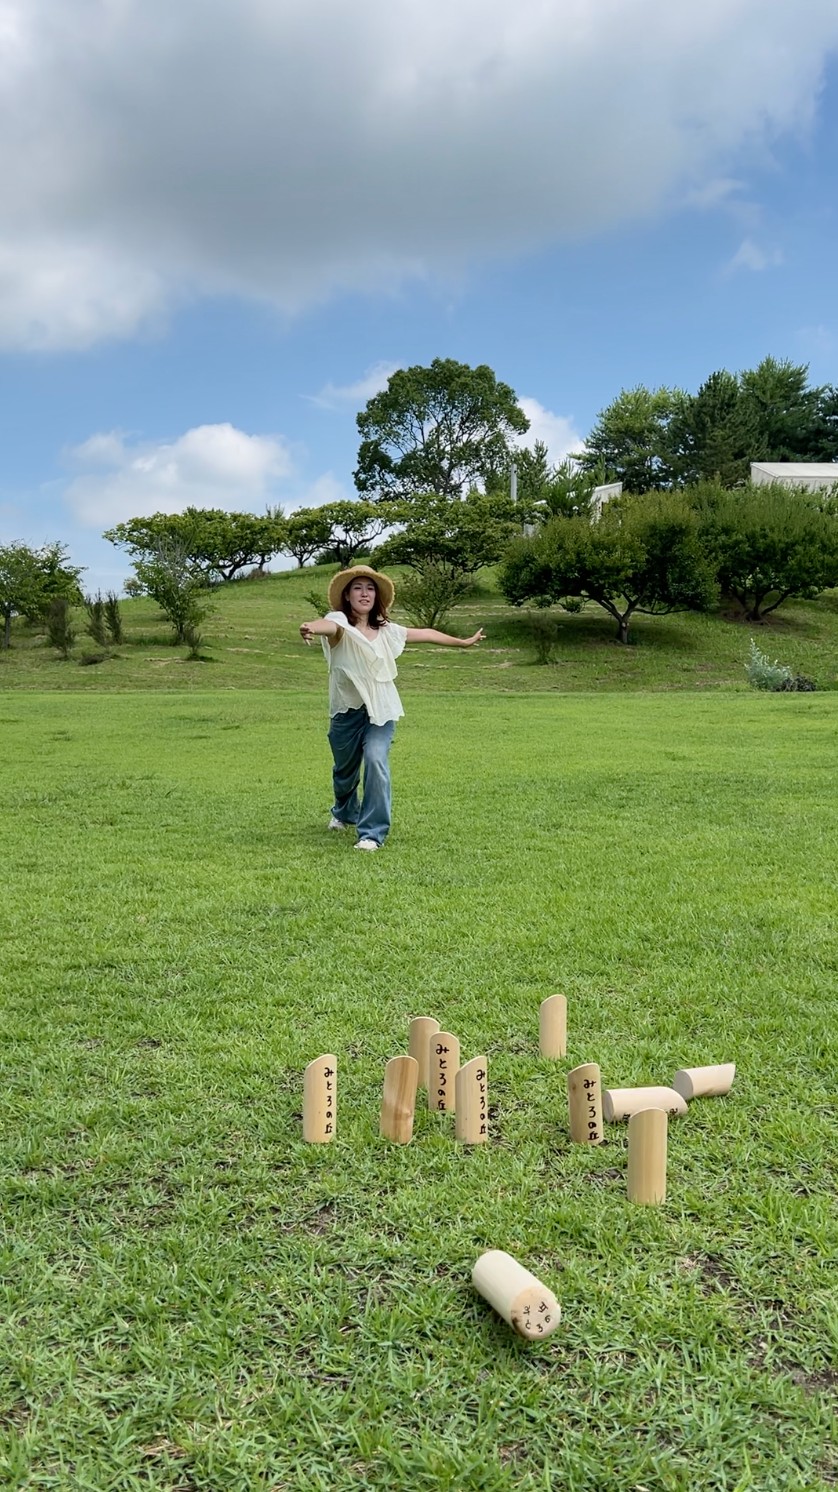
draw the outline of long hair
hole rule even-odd
[[[369,625],[377,630],[389,621],[388,614],[382,603],[378,586],[371,577],[363,576],[373,587],[375,592],[375,601],[369,615]],[[353,616],[349,593],[353,581],[350,581],[341,593],[340,608],[351,624]]]

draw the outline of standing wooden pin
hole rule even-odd
[[[436,1019],[424,1016],[411,1019],[409,1029],[409,1054],[418,1062],[418,1086],[427,1088],[429,1073],[429,1037],[440,1031],[440,1023]]]
[[[579,1143],[600,1144],[603,1140],[601,1078],[599,1066],[593,1062],[576,1067],[569,1073],[567,1079],[570,1132],[572,1141]]]
[[[500,1250],[490,1250],[479,1257],[472,1270],[472,1280],[476,1289],[511,1327],[520,1335],[529,1340],[543,1339],[552,1333],[559,1324],[561,1314],[560,1307],[553,1293],[509,1254]]]
[[[735,1063],[729,1063],[702,1067],[682,1069],[675,1073],[672,1086],[688,1101],[700,1096],[720,1096],[728,1093],[734,1081],[736,1070]]]
[[[456,1078],[460,1065],[460,1043],[457,1037],[447,1032],[439,1032],[429,1038],[429,1052],[428,1103],[430,1110],[454,1112],[456,1105]]]
[[[455,1090],[456,1113],[455,1122],[455,1138],[463,1144],[477,1144],[487,1141],[488,1134],[487,1058],[479,1055],[459,1069],[456,1077]]]
[[[415,1059],[408,1055],[400,1055],[389,1060],[386,1067],[380,1121],[380,1132],[382,1136],[397,1143],[407,1144],[412,1139],[418,1072],[418,1065]]]
[[[628,1196],[631,1201],[648,1204],[659,1204],[665,1200],[666,1192],[668,1114],[662,1109],[653,1108],[639,1111],[630,1116],[628,1130]]]
[[[539,1049],[541,1057],[558,1058],[566,1057],[567,1047],[567,1001],[565,995],[557,994],[542,1001],[539,1010]]]
[[[329,1143],[334,1137],[336,1126],[337,1060],[333,1054],[326,1054],[309,1063],[304,1071],[303,1121],[303,1141],[314,1143]]]

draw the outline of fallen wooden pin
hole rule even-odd
[[[337,1058],[332,1054],[326,1054],[308,1063],[304,1073],[303,1119],[303,1140],[312,1143],[327,1143],[334,1139],[337,1116]]]
[[[567,1076],[569,1119],[571,1139],[577,1143],[600,1144],[603,1140],[601,1078],[599,1066],[595,1062],[575,1067]]]
[[[475,1289],[518,1334],[528,1340],[544,1339],[554,1331],[560,1323],[561,1310],[554,1294],[509,1254],[500,1250],[491,1250],[480,1256],[473,1267],[472,1278]]]
[[[643,1204],[661,1204],[666,1197],[668,1115],[664,1109],[651,1108],[634,1112],[629,1119],[628,1140],[628,1196],[631,1201]]]
[[[736,1071],[735,1063],[728,1063],[678,1070],[673,1079],[673,1086],[686,1101],[705,1096],[723,1096],[729,1092],[734,1080]]]
[[[567,1048],[567,1001],[564,995],[559,994],[546,998],[541,1004],[539,1010],[539,1050],[542,1057],[557,1059],[566,1056]]]
[[[380,1134],[385,1138],[400,1144],[409,1143],[412,1138],[418,1075],[418,1062],[410,1055],[400,1055],[389,1060],[386,1067],[380,1118]]]
[[[603,1093],[603,1111],[606,1122],[623,1122],[639,1111],[646,1109],[660,1109],[673,1116],[682,1116],[687,1113],[687,1103],[682,1094],[673,1087],[650,1086],[626,1089],[606,1089]]]
[[[430,1037],[429,1047],[428,1100],[430,1110],[454,1112],[456,1107],[456,1079],[460,1066],[460,1043],[458,1038],[449,1032],[438,1032]]]
[[[479,1055],[460,1068],[456,1076],[455,1087],[456,1114],[455,1119],[455,1138],[463,1144],[475,1144],[487,1142],[488,1134],[487,1058]]]
[[[409,1040],[408,1051],[410,1056],[415,1059],[418,1065],[418,1086],[428,1089],[429,1069],[429,1038],[440,1031],[440,1022],[433,1017],[420,1016],[412,1019],[409,1026]]]

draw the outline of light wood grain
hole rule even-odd
[[[476,1057],[460,1068],[456,1078],[456,1102],[455,1135],[457,1140],[465,1144],[478,1144],[486,1141],[488,1137],[488,1091],[487,1060],[484,1054]]]
[[[431,1110],[454,1112],[456,1107],[456,1077],[460,1067],[460,1043],[458,1038],[450,1032],[437,1032],[429,1038],[428,1106]]]
[[[409,1053],[418,1063],[418,1087],[428,1088],[429,1068],[429,1038],[440,1031],[440,1023],[434,1017],[421,1016],[411,1019],[409,1029]]]
[[[396,1143],[404,1144],[409,1143],[412,1137],[418,1077],[418,1065],[415,1059],[407,1054],[391,1058],[386,1067],[380,1118],[380,1132],[382,1136]]]
[[[542,1001],[539,1010],[539,1050],[542,1058],[565,1058],[567,1050],[567,1001],[565,995],[557,994]]]
[[[706,1066],[682,1069],[675,1073],[672,1086],[688,1101],[698,1097],[709,1096],[722,1096],[729,1092],[735,1079],[736,1067],[733,1063]]]
[[[653,1108],[636,1112],[629,1119],[628,1142],[628,1196],[631,1201],[646,1204],[658,1204],[664,1202],[666,1195],[668,1117],[663,1109]]]
[[[567,1079],[569,1116],[571,1139],[577,1143],[600,1144],[604,1139],[602,1116],[601,1078],[599,1066],[594,1063],[579,1065],[569,1073]]]
[[[480,1256],[473,1267],[472,1280],[477,1291],[518,1334],[528,1340],[544,1339],[555,1331],[560,1321],[561,1311],[555,1295],[508,1253],[500,1250],[491,1250]]]
[[[687,1104],[681,1093],[672,1088],[656,1086],[626,1089],[606,1089],[603,1093],[603,1112],[606,1122],[623,1122],[629,1119],[631,1115],[643,1109],[660,1108],[672,1116],[682,1116],[687,1113]]]
[[[303,1140],[312,1143],[327,1143],[334,1139],[337,1121],[337,1060],[334,1054],[326,1054],[308,1063],[304,1073],[303,1120]]]

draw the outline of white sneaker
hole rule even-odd
[[[329,820],[328,827],[329,830],[336,831],[344,830],[350,827],[350,825],[332,815]]]
[[[367,851],[377,851],[380,847],[378,843],[368,838],[361,838],[356,843],[354,847],[355,849]]]

